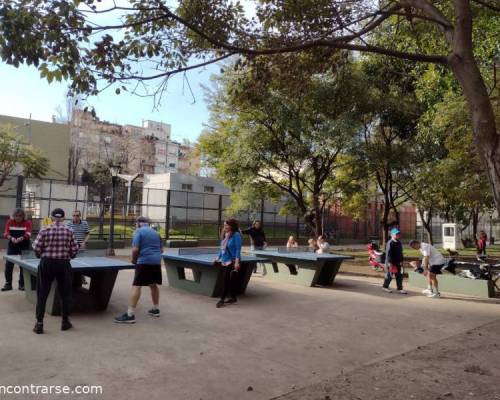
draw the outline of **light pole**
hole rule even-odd
[[[114,245],[114,223],[115,201],[115,192],[116,184],[118,181],[118,176],[121,170],[121,166],[112,163],[108,166],[111,174],[112,184],[111,196],[110,215],[110,222],[108,240],[108,246],[106,254],[109,256],[115,256]]]
[[[127,191],[127,198],[125,215],[128,217],[129,211],[129,205],[130,201],[131,189],[132,184],[138,177],[142,175],[143,174],[137,173],[133,175],[122,174],[118,174],[117,176],[122,179],[126,181]]]

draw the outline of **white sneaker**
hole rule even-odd
[[[399,290],[397,291],[399,294],[406,295],[408,292],[404,290],[403,290]]]
[[[427,295],[429,295],[433,293],[433,291],[432,290],[427,288],[428,289],[424,289],[422,292],[422,294]]]
[[[392,293],[392,290],[388,288],[383,288],[384,291],[388,293]]]
[[[428,295],[426,296],[429,298],[440,298],[440,293],[438,292],[434,292]]]

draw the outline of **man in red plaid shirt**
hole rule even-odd
[[[69,318],[70,304],[72,285],[70,259],[74,258],[78,251],[79,247],[74,236],[73,231],[64,225],[64,210],[57,208],[51,212],[53,224],[41,230],[33,244],[33,248],[37,256],[41,258],[38,269],[37,284],[37,298],[36,315],[37,321],[33,330],[38,334],[43,333],[43,320],[45,312],[46,301],[50,291],[53,280],[56,279],[60,296],[62,301],[62,321],[61,330],[67,330],[73,328]]]

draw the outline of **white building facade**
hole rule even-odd
[[[154,221],[162,221],[167,217],[166,212],[168,201],[170,205],[170,216],[172,223],[176,220],[199,221],[217,221],[219,205],[225,208],[229,205],[230,190],[221,183],[211,178],[194,176],[178,173],[166,173],[162,174],[144,175],[143,186],[142,214]]]

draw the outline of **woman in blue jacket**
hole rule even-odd
[[[237,302],[236,293],[238,289],[241,254],[242,240],[237,219],[230,219],[225,221],[221,240],[220,251],[216,262],[221,264],[223,272],[223,290],[222,295],[216,306],[218,308],[223,307],[225,303],[231,304]],[[229,293],[230,298],[227,301],[225,300]]]

